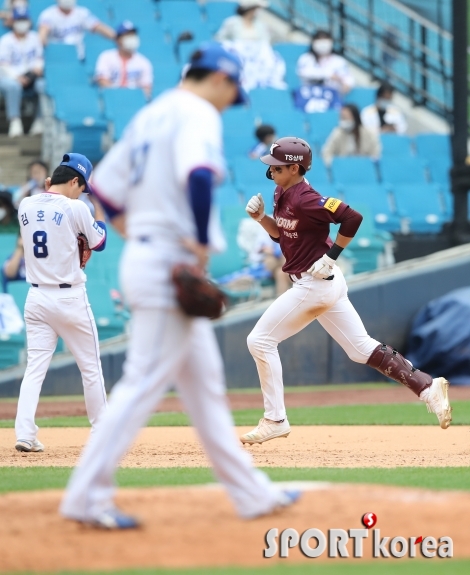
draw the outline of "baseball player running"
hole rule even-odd
[[[437,415],[441,428],[446,429],[451,423],[451,410],[448,397],[448,382],[442,377],[433,380],[431,376],[417,369],[396,350],[371,338],[368,334],[359,316],[348,298],[346,281],[335,261],[354,236],[362,221],[362,216],[338,199],[320,196],[303,177],[311,167],[312,155],[308,142],[294,137],[286,137],[278,140],[271,146],[270,153],[260,159],[269,166],[266,174],[277,186],[274,193],[274,216],[266,216],[261,194],[252,197],[246,207],[247,213],[261,224],[275,242],[279,242],[286,261],[283,270],[290,275],[294,287],[278,298],[264,313],[248,337],[248,347],[256,363],[264,400],[265,413],[256,428],[241,437],[243,443],[254,444],[289,435],[290,428],[284,403],[282,368],[278,351],[278,343],[297,333],[316,319],[344,350],[353,361],[369,365],[390,378],[406,386],[427,404],[428,410]],[[334,244],[329,237],[331,223],[341,224]]]
[[[170,273],[176,264],[185,263],[205,268],[209,249],[208,226],[213,185],[224,176],[220,112],[231,105],[242,103],[245,96],[240,86],[241,62],[217,43],[208,43],[192,56],[187,72],[179,87],[161,95],[137,114],[118,143],[113,147],[97,168],[94,183],[98,196],[116,228],[128,236],[121,264],[122,288],[132,311],[131,334],[123,377],[113,390],[108,410],[94,437],[85,448],[80,462],[73,474],[61,506],[61,512],[65,517],[102,528],[117,529],[134,528],[140,525],[136,519],[121,512],[114,504],[114,471],[141,428],[147,421],[171,383],[175,384],[219,479],[225,486],[240,516],[250,518],[269,513],[281,506],[290,505],[300,494],[280,490],[269,481],[265,474],[253,468],[249,455],[243,452],[233,428],[233,422],[226,401],[222,362],[210,321],[205,318],[192,318],[183,314],[177,304]]]
[[[86,276],[81,267],[77,237],[82,234],[86,237],[90,248],[95,251],[103,251],[106,243],[106,227],[101,206],[94,199],[96,222],[84,202],[77,200],[82,192],[90,193],[88,181],[93,167],[85,156],[75,153],[65,154],[62,162],[52,175],[48,191],[22,200],[18,212],[21,236],[23,241],[27,280],[31,285],[26,301],[24,314],[26,326],[28,352],[26,369],[21,386],[15,425],[17,441],[15,446],[18,451],[39,452],[44,450],[44,446],[37,438],[38,428],[35,424],[35,415],[42,385],[59,337],[63,338],[66,345],[73,355],[81,372],[87,411],[93,432],[106,407],[106,395],[101,366],[97,332],[94,317],[88,301],[85,285]]]

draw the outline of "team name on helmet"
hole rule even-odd
[[[302,161],[304,157],[303,155],[293,155],[285,154],[285,160],[288,161],[294,161],[294,162],[298,161]]]

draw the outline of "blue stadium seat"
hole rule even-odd
[[[203,6],[203,10],[206,16],[209,25],[212,31],[215,32],[219,29],[223,21],[227,18],[236,14],[236,12],[238,5],[236,2],[228,1],[212,1],[207,3]]]
[[[222,116],[223,128],[225,137],[230,137],[237,134],[251,137],[255,129],[254,115],[252,109],[241,106],[237,106],[225,110]]]
[[[77,54],[75,45],[55,44],[48,44],[44,51],[44,58],[46,71],[49,66],[58,64],[63,66],[67,66],[70,64],[80,64],[77,61]]]
[[[238,188],[252,184],[256,185],[260,183],[264,183],[264,180],[268,181],[265,177],[266,170],[264,166],[261,162],[253,160],[246,156],[243,156],[234,158],[232,165],[234,172],[235,181]]]
[[[263,179],[260,178],[258,182],[251,182],[251,183],[242,185],[241,192],[243,196],[243,206],[244,208],[251,197],[261,193],[265,204],[265,210],[267,214],[272,214],[274,202],[274,191],[276,187],[275,183],[267,179],[263,174]]]
[[[297,62],[300,56],[308,50],[309,45],[304,44],[280,43],[273,46],[274,50],[280,53],[286,64],[286,74],[285,79],[290,89],[296,88],[299,84],[299,80],[296,71]]]
[[[165,64],[154,62],[154,80],[153,95],[155,96],[168,89],[174,88],[179,82],[181,78],[181,66],[171,61]]]
[[[311,136],[310,137],[311,141],[319,148],[321,148],[332,131],[338,124],[339,118],[339,112],[334,110],[330,110],[322,113],[318,113],[310,114],[307,116],[310,127]]]
[[[30,284],[25,281],[12,281],[8,283],[8,293],[12,295],[22,315],[23,315],[25,302],[30,288]]]
[[[278,137],[294,136],[299,137],[307,140],[309,136],[309,124],[306,115],[301,111],[292,108],[288,108],[281,114],[273,110],[268,110],[263,112],[258,116],[257,114],[257,121],[261,120],[262,123],[272,125],[275,129]]]
[[[354,104],[361,110],[365,107],[370,105],[374,103],[376,98],[376,89],[372,88],[353,88],[344,98],[345,103],[349,103]]]
[[[30,13],[34,28],[37,29],[37,22],[40,14],[44,10],[54,4],[51,0],[33,0],[27,4],[29,4],[28,8]]]
[[[248,131],[244,134],[224,134],[224,153],[229,162],[233,158],[239,156],[246,156],[249,152],[257,143],[252,133]]]
[[[318,157],[314,157],[312,163],[312,167],[310,171],[306,175],[307,179],[314,189],[317,189],[317,185],[320,187],[326,184],[330,184],[331,180],[329,172],[324,163],[322,159]],[[322,189],[318,189],[319,192],[325,195]]]
[[[201,10],[198,3],[190,0],[172,0],[171,2],[165,1],[159,3],[160,18],[163,28],[169,31],[174,39],[180,32],[200,28],[198,27],[206,24],[203,22]]]
[[[144,94],[140,89],[132,90],[123,88],[119,89],[114,89],[104,89],[102,93],[105,110],[105,115],[108,120],[114,123],[114,139],[116,140],[120,138],[124,129],[132,118],[140,109],[146,105],[146,99]]]
[[[59,87],[55,93],[55,116],[69,125],[90,126],[105,125],[104,119],[102,113],[97,89],[86,85],[78,86],[63,85]]]
[[[360,206],[368,206],[374,218],[374,223],[377,228],[391,232],[396,232],[400,231],[401,227],[400,217],[396,212],[389,193],[386,187],[380,184],[366,185],[352,185],[346,182],[341,188],[341,195],[344,201],[350,205],[353,209],[360,211]]]
[[[416,184],[411,184],[393,185],[393,191],[398,211],[407,221],[411,232],[416,233],[440,233],[443,223],[448,219],[448,215],[444,210],[439,186],[434,184],[424,184],[420,185]]]
[[[389,184],[426,183],[424,162],[420,158],[412,157],[407,158],[403,157],[398,159],[384,156],[381,160],[380,165],[381,174],[383,182]]]
[[[345,185],[348,183],[355,184],[375,184],[378,182],[376,165],[374,163],[369,157],[335,157],[332,162],[331,169],[332,178],[335,183],[339,183]]]
[[[273,113],[280,116],[295,110],[291,94],[288,90],[279,90],[271,88],[257,88],[249,92],[250,102],[251,106],[256,116],[263,118],[263,114]]]
[[[115,42],[96,34],[85,34],[85,59],[84,64],[87,74],[94,76],[96,66],[96,62],[99,56],[103,51],[115,48],[116,46]]]
[[[245,256],[241,249],[237,246],[237,237],[239,225],[241,220],[247,216],[243,206],[228,206],[221,208],[220,213],[221,222],[223,227],[227,243],[227,250],[221,254],[215,254],[210,258],[209,269],[211,276],[215,278],[234,272],[243,268],[245,264]]]
[[[110,13],[109,4],[106,0],[79,0],[78,4],[89,9],[100,21],[108,25],[112,25],[110,17]]]
[[[108,4],[110,12],[110,18],[113,26],[116,26],[124,20],[130,20],[137,25],[148,23],[157,19],[157,11],[156,4],[150,0],[140,0],[136,1],[124,0],[108,0]]]
[[[240,195],[236,189],[232,184],[228,183],[224,183],[223,185],[216,188],[214,196],[215,204],[220,207],[238,206],[242,206],[242,200]]]
[[[433,158],[429,165],[430,174],[433,182],[448,186],[450,182],[450,176],[449,171],[451,168],[451,159],[448,157],[440,157],[436,158]]]
[[[78,151],[88,157],[93,164],[94,164],[101,160],[104,154],[103,137],[107,132],[107,126],[105,122],[101,120],[93,125],[68,125],[67,128],[73,137],[71,147],[74,151]]]
[[[450,136],[438,134],[418,134],[415,138],[416,148],[418,156],[428,160],[432,163],[435,159],[446,158],[450,161],[451,155],[451,151]]]
[[[412,157],[412,140],[409,136],[393,134],[382,134],[380,138],[382,146],[382,156],[398,158],[405,157]]]

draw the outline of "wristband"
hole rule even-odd
[[[344,248],[341,247],[335,243],[334,244],[330,249],[325,255],[332,259],[333,260],[337,260],[337,259],[343,250]]]

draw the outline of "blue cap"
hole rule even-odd
[[[131,21],[127,20],[119,24],[117,28],[116,29],[116,36],[118,37],[124,34],[132,32],[137,32],[137,28],[136,27]]]
[[[91,193],[91,189],[88,182],[93,169],[93,167],[91,163],[86,156],[76,153],[71,153],[63,155],[63,160],[60,165],[69,167],[85,178],[86,184],[85,188],[84,193]]]
[[[22,7],[13,8],[12,16],[13,20],[17,20],[24,19],[31,20],[31,18],[28,10],[27,7],[20,6]]]
[[[201,52],[201,57],[196,60],[189,61],[189,69],[205,69],[223,72],[227,74],[238,86],[238,94],[237,99],[232,103],[235,105],[248,103],[248,97],[241,84],[241,78],[243,69],[243,65],[237,54],[227,51],[220,43],[214,42],[203,43],[199,48],[199,52]]]

